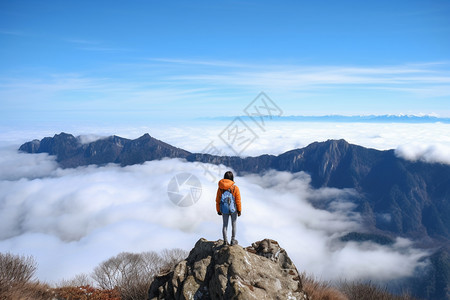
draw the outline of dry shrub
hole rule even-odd
[[[414,298],[407,294],[399,295],[394,295],[389,292],[386,287],[379,287],[369,282],[370,283],[356,282],[351,283],[343,283],[341,286],[341,290],[347,295],[349,300],[414,300]]]
[[[329,282],[320,281],[311,276],[307,276],[305,273],[301,273],[301,278],[303,289],[307,294],[311,300],[349,300],[346,296],[336,288],[332,286]]]
[[[5,289],[0,287],[0,300],[23,300],[27,299],[40,300],[47,300],[53,299],[53,294],[52,290],[48,285],[37,282],[26,282],[28,283],[13,284],[9,286],[9,287]]]
[[[188,256],[188,252],[182,249],[178,248],[173,248],[175,249],[164,249],[161,253],[161,258],[163,266],[161,267],[172,267],[177,264]]]
[[[54,289],[54,299],[63,300],[121,300],[120,296],[120,292],[116,289],[109,290],[99,289],[89,286],[83,286],[73,287],[67,286],[63,287]]]
[[[0,253],[0,300],[20,300],[25,299],[42,300],[46,299],[57,300],[139,300],[146,299],[149,287],[154,277],[163,269],[170,269],[177,263],[185,258],[188,253],[182,249],[163,250],[160,256],[155,252],[146,252],[138,254],[124,252],[105,261],[95,268],[92,278],[99,288],[92,287],[92,281],[87,274],[80,274],[70,280],[64,280],[60,283],[58,288],[51,288],[47,285],[31,281],[36,270],[36,263],[32,257],[13,255],[8,253],[4,254]]]
[[[415,300],[409,294],[398,295],[394,295],[388,292],[387,288],[379,287],[370,283],[354,282],[350,283],[344,282],[338,287],[333,287],[329,282],[325,282],[318,280],[311,276],[307,276],[304,272],[301,276],[304,291],[306,292],[311,300]]]
[[[34,259],[30,256],[26,256],[14,255],[10,253],[0,253],[0,284],[2,285],[15,283],[16,284],[29,282],[34,275],[36,268],[36,263]]]
[[[187,257],[187,252],[180,249],[173,249],[171,250],[164,250],[160,256],[155,252],[146,252],[138,254],[135,253],[123,252],[103,262],[95,268],[92,277],[99,287],[107,290],[118,289],[123,300],[141,300],[147,298],[148,290],[153,279],[162,269],[170,268],[177,263]]]
[[[47,285],[36,282],[30,282],[37,268],[35,260],[30,256],[26,256],[14,255],[10,253],[0,253],[0,299],[16,300],[23,299],[51,299],[51,290]]]
[[[72,287],[89,286],[93,286],[93,281],[89,274],[82,273],[77,275],[70,279],[63,279],[58,285],[58,287]]]
[[[145,299],[151,280],[153,279],[154,273],[149,270],[149,265],[143,255],[139,254],[123,252],[103,262],[98,266],[95,269],[92,277],[99,287],[106,290],[114,289],[118,289],[122,299]]]

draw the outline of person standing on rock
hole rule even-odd
[[[239,189],[234,182],[234,176],[231,171],[227,171],[224,175],[224,178],[218,182],[218,187],[216,199],[216,208],[218,215],[222,215],[223,221],[223,225],[222,229],[224,244],[228,244],[227,233],[228,223],[231,216],[232,228],[231,245],[235,245],[238,243],[236,239],[236,221],[238,216],[241,216],[241,197]]]

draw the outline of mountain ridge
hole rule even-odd
[[[447,244],[450,240],[450,206],[447,200],[450,196],[450,166],[438,163],[413,162],[397,157],[394,150],[378,150],[350,144],[344,140],[328,140],[324,142],[314,142],[303,148],[294,149],[275,156],[266,154],[254,157],[221,156],[199,153],[194,153],[178,148],[145,134],[134,140],[113,136],[108,137],[84,144],[71,134],[61,133],[54,136],[28,142],[20,146],[19,151],[31,153],[47,153],[55,156],[61,167],[74,167],[92,164],[103,165],[110,163],[117,163],[123,166],[166,158],[180,158],[190,162],[196,162],[227,165],[239,175],[250,173],[261,174],[270,170],[308,173],[311,178],[311,186],[315,188],[328,187],[342,189],[354,189],[358,195],[352,200],[356,206],[356,211],[362,215],[368,228],[372,231],[378,230],[400,236],[421,240],[426,244],[430,242]]]
[[[77,138],[70,134],[62,132],[60,134],[56,134],[52,137],[46,137],[41,140],[36,139],[20,146],[19,151],[30,153],[47,153],[51,155],[55,155],[57,161],[62,168],[71,168],[90,164],[101,165],[112,163],[118,163],[123,166],[141,163],[151,160],[159,159],[172,156],[180,158],[185,158],[190,152],[170,145],[152,137],[147,133],[138,138],[133,140],[120,137],[115,135],[103,138],[87,143],[82,143],[80,138]]]

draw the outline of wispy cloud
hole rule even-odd
[[[165,66],[173,71],[163,76],[164,80],[173,84],[187,84],[207,86],[218,89],[224,88],[246,90],[267,90],[278,93],[289,98],[298,98],[300,93],[320,94],[326,91],[348,89],[361,92],[365,90],[368,94],[381,91],[394,94],[397,99],[399,94],[425,98],[450,96],[450,62],[432,62],[379,66],[335,66],[331,65],[313,66],[298,64],[268,64],[248,63],[242,64],[237,62],[209,60],[161,58],[148,59],[156,63],[161,67]],[[186,66],[196,66],[190,68]]]
[[[0,34],[3,35],[21,36],[25,36],[26,35],[23,31],[17,30],[12,30],[0,29]]]
[[[147,60],[152,61],[166,63],[174,64],[189,65],[201,65],[219,67],[249,67],[252,65],[247,64],[229,61],[221,60],[206,60],[186,59],[164,58],[150,58]]]
[[[80,50],[88,51],[105,52],[117,52],[130,51],[134,51],[134,50],[127,48],[116,47],[110,46],[106,43],[104,41],[96,40],[83,39],[73,38],[65,38],[67,39],[63,39],[63,41],[76,45],[76,48]]]
[[[68,38],[66,39],[62,39],[66,42],[73,43],[73,44],[90,45],[95,45],[102,44],[102,42],[100,41],[91,40],[83,39],[72,38]]]
[[[108,52],[119,52],[130,51],[134,51],[134,50],[126,48],[105,47],[81,47],[77,49],[88,51]]]
[[[188,74],[180,76],[174,76],[172,80],[183,80],[202,81],[207,83],[216,84],[242,85],[261,86],[261,85],[274,87],[295,89],[304,88],[313,88],[318,85],[364,85],[368,88],[375,86],[378,88],[400,85],[433,84],[445,84],[450,83],[450,70],[445,70],[433,69],[431,66],[425,67],[402,65],[400,66],[378,67],[360,67],[318,66],[311,67],[293,66],[254,66],[252,70],[225,70],[221,73],[212,75],[210,74]]]
[[[53,74],[39,79],[27,78],[0,78],[0,87],[3,91],[10,90],[16,91],[21,90],[25,92],[42,92],[53,93],[62,91],[81,90],[96,90],[103,89],[110,86],[110,82],[108,78],[91,78],[74,73],[67,73],[63,74]]]
[[[336,102],[335,109],[339,106],[340,112],[325,111],[320,114],[341,113],[347,110],[352,110],[356,103],[363,107],[379,103],[380,111],[370,111],[377,114],[418,113],[437,112],[445,116],[450,113],[442,99],[450,95],[450,62],[435,62],[382,66],[311,66],[296,64],[270,64],[244,63],[222,60],[163,58],[138,58],[137,62],[112,65],[96,70],[94,74],[72,73],[48,74],[44,76],[26,76],[11,78],[4,75],[0,80],[0,90],[1,102],[15,105],[23,101],[48,104],[50,110],[56,106],[60,107],[69,97],[72,102],[76,96],[82,94],[77,100],[78,104],[88,103],[95,109],[102,109],[107,104],[117,109],[125,109],[134,106],[134,109],[149,109],[158,102],[177,103],[179,107],[189,107],[196,117],[204,116],[206,110],[220,116],[223,102],[235,107],[245,99],[252,99],[259,91],[264,90],[292,109],[294,101],[301,99],[315,99],[316,104],[310,101],[309,106],[316,106],[323,112],[324,103]],[[100,41],[77,39],[66,40],[82,51],[111,52],[132,50],[106,46]],[[407,111],[400,111],[402,104],[409,105],[411,99],[417,99],[416,106]],[[440,98],[431,111],[424,100],[430,101]],[[291,114],[298,114],[303,107],[294,108]],[[313,108],[307,114],[317,114]],[[368,113],[363,111],[357,112],[350,113]]]

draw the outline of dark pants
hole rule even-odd
[[[222,215],[223,219],[223,227],[222,231],[223,233],[223,237],[224,241],[228,242],[227,235],[227,231],[229,218],[231,215],[232,225],[232,235],[231,240],[234,240],[236,235],[236,228],[237,212],[236,212],[232,214],[224,214]]]

